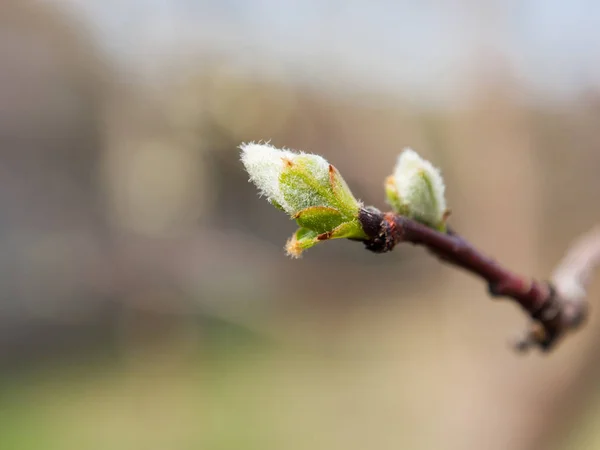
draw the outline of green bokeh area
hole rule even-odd
[[[269,424],[273,411],[265,400],[272,396],[265,373],[276,352],[269,344],[238,330],[228,329],[204,339],[200,349],[188,342],[163,343],[157,348],[135,348],[117,354],[101,352],[71,361],[62,360],[41,366],[29,367],[5,373],[0,379],[0,449],[30,450],[109,449],[113,450],[148,449],[254,449],[277,448],[268,442],[273,438]]]
[[[406,409],[404,397],[412,394],[406,383],[398,383],[395,374],[382,383],[375,374],[379,373],[378,364],[373,365],[366,353],[331,352],[317,346],[282,344],[237,327],[219,324],[212,330],[203,330],[197,340],[186,336],[120,348],[117,352],[100,352],[69,360],[53,360],[51,364],[33,366],[3,374],[0,383],[0,449],[29,450],[100,450],[165,449],[264,450],[330,448],[362,449],[381,442],[380,448],[390,448],[390,426],[394,431],[392,444],[415,448],[416,443],[405,437],[416,424],[412,411]],[[405,372],[412,377],[421,362],[407,363]],[[419,445],[427,445],[436,434],[419,438]]]

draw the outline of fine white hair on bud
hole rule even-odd
[[[312,206],[319,206],[326,203],[327,199],[319,196],[319,188],[325,187],[329,189],[329,164],[322,156],[300,152],[296,152],[284,149],[279,149],[267,143],[250,143],[239,145],[242,152],[241,159],[250,176],[250,180],[258,187],[261,194],[267,197],[270,202],[280,207],[289,214],[293,215],[305,208]],[[291,186],[282,179],[281,175],[285,172],[292,174],[301,167],[305,168],[315,182],[314,189],[309,189],[298,180]]]
[[[279,149],[267,143],[249,143],[240,145],[242,162],[250,176],[250,180],[258,187],[260,194],[266,196],[270,203],[283,210],[294,219],[300,227],[288,242],[287,253],[297,258],[305,250],[325,240],[343,238],[365,239],[366,235],[359,220],[361,204],[353,195],[339,172],[322,157],[318,155]]]
[[[280,183],[279,179],[287,163],[286,161],[290,161],[297,155],[289,151],[279,149],[267,143],[251,143],[240,144],[241,154],[241,159],[250,177],[250,180],[258,187],[260,194],[266,196],[269,201],[280,207],[289,213],[290,208],[287,204],[280,188]]]
[[[407,148],[399,156],[393,175],[386,181],[386,188],[388,192],[388,200],[396,211],[436,228],[445,229],[444,221],[447,211],[444,182],[439,170],[428,161],[419,156],[414,150]]]

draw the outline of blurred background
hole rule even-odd
[[[418,248],[400,246],[391,254],[373,255],[354,242],[334,241],[309,250],[301,261],[287,259],[282,247],[296,225],[257,196],[239,160],[238,144],[257,139],[321,154],[338,167],[358,198],[384,209],[383,182],[403,147],[411,146],[443,170],[454,227],[487,253],[519,272],[546,279],[572,240],[600,221],[600,4],[591,0],[472,1],[162,0],[1,0],[0,9],[0,448],[9,450],[366,449],[600,449],[600,329],[594,301],[600,293],[598,281],[591,286],[592,314],[587,326],[548,355],[515,355],[508,341],[527,324],[524,315],[510,302],[490,300],[481,281],[442,264]]]

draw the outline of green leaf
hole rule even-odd
[[[386,180],[386,193],[388,201],[396,212],[442,232],[446,230],[446,220],[449,214],[446,208],[445,187],[440,171],[429,162],[420,157],[417,153],[410,149],[405,149],[399,157],[393,175]]]
[[[318,235],[320,234],[315,231],[304,228],[299,228],[294,234],[288,241],[286,245],[286,252],[291,256],[295,258],[299,258],[303,251],[315,245],[319,242]]]
[[[440,208],[434,188],[432,181],[425,171],[422,170],[418,172],[421,179],[422,179],[426,187],[425,192],[428,194],[425,196],[428,203],[427,213],[423,215],[423,217],[425,224],[432,225],[440,231],[446,231],[446,225],[444,220],[446,216],[442,216],[441,220],[436,221],[438,218],[435,213],[431,215],[430,211],[438,211]]]
[[[329,166],[329,180],[331,188],[338,202],[338,205],[342,214],[347,218],[356,217],[359,207],[358,201],[356,200],[347,184],[339,172],[331,163]]]
[[[433,186],[429,176],[425,171],[419,170],[415,178],[412,201],[408,206],[410,215],[416,220],[424,224],[438,229],[446,227],[441,217],[438,217],[437,211],[439,210],[439,205],[437,201]]]
[[[280,188],[285,201],[296,211],[300,211],[307,208],[315,206],[325,206],[335,208],[337,202],[334,197],[329,185],[328,180],[324,182],[306,170],[306,164],[294,163],[292,166],[283,171],[280,177]]]
[[[294,217],[299,226],[308,229],[313,230],[320,234],[330,231],[339,226],[343,221],[342,215],[336,209],[324,206],[314,206],[305,209],[297,213]]]
[[[278,149],[267,144],[242,144],[242,160],[253,182],[274,206],[283,210],[295,220],[300,227],[288,241],[286,248],[290,255],[298,257],[302,251],[315,245],[322,240],[341,238],[350,238],[363,239],[367,238],[358,219],[361,204],[353,195],[340,173],[321,156]]]
[[[353,239],[367,239],[368,237],[364,231],[362,226],[357,219],[351,221],[343,223],[334,229],[331,233],[330,239],[348,238]]]

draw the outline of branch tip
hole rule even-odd
[[[366,248],[375,253],[390,252],[399,242],[408,242],[423,246],[443,261],[463,269],[485,280],[491,296],[510,298],[520,305],[533,321],[529,329],[514,345],[517,350],[524,351],[536,346],[543,351],[550,351],[563,335],[576,329],[584,322],[587,315],[587,303],[578,297],[564,296],[565,289],[559,290],[550,282],[540,281],[519,275],[507,269],[475,248],[465,239],[452,230],[442,232],[404,216],[393,213],[384,213],[372,208],[362,208],[359,215],[359,220],[369,238],[364,241]],[[598,241],[598,255],[584,257],[584,261],[600,261],[600,233],[594,236]],[[589,277],[589,267],[585,266],[585,275]],[[580,272],[576,272],[574,276],[581,278]],[[565,283],[564,275],[561,280]]]

